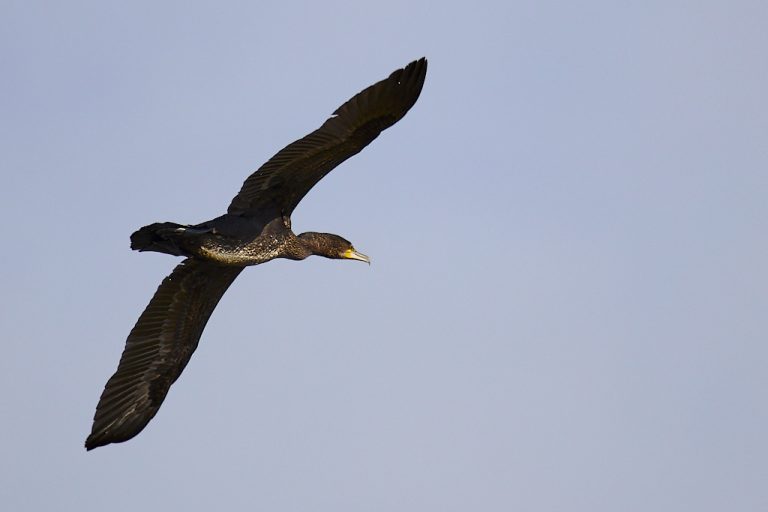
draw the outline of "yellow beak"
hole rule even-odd
[[[368,263],[370,266],[370,258],[364,254],[360,253],[353,249],[349,249],[344,252],[343,256],[345,259],[349,259],[361,261]]]

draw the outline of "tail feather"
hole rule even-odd
[[[183,233],[188,227],[170,222],[164,222],[162,223],[154,223],[150,225],[142,227],[131,235],[131,249],[139,251],[146,251],[159,252],[177,256],[185,256],[186,254],[180,246],[174,241],[179,239],[179,234]]]

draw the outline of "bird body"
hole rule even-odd
[[[171,222],[155,223],[141,228],[131,235],[131,249],[186,257],[162,282],[128,336],[117,370],[108,381],[97,406],[91,433],[84,444],[88,450],[111,443],[123,442],[136,436],[157,413],[171,386],[181,374],[197,346],[205,325],[222,296],[244,268],[279,258],[302,260],[311,255],[370,262],[367,256],[356,251],[350,242],[335,234],[308,232],[297,235],[292,231],[290,217],[294,209],[310,189],[335,167],[360,151],[388,127],[400,120],[417,101],[425,79],[427,63],[423,57],[394,72],[387,78],[365,89],[338,108],[320,128],[285,147],[247,178],[224,215],[198,225],[184,225]]]
[[[303,259],[312,254],[300,242],[298,238],[283,221],[274,221],[262,227],[241,217],[231,215],[226,215],[212,221],[195,226],[184,226],[173,223],[156,223],[142,228],[133,234],[131,238],[133,250],[162,252],[174,255],[194,257],[222,265],[243,266],[257,265],[278,257],[293,259]]]

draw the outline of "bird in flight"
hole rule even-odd
[[[279,258],[302,260],[312,255],[370,262],[368,257],[356,250],[351,243],[338,235],[313,232],[293,234],[290,218],[293,210],[313,186],[338,165],[359,152],[387,128],[399,121],[418,100],[426,75],[427,61],[421,58],[394,72],[387,78],[363,90],[341,106],[316,130],[282,149],[247,179],[224,215],[198,225],[183,225],[169,222],[155,223],[141,228],[131,235],[131,249],[186,257],[162,282],[128,336],[117,370],[108,381],[97,405],[92,430],[85,443],[86,449],[127,441],[141,432],[158,411],[171,386],[179,377],[196,348],[207,321],[224,293],[244,268]]]

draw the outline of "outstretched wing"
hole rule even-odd
[[[285,147],[248,178],[227,209],[229,214],[254,215],[268,210],[280,214],[289,215],[309,190],[327,174],[345,160],[358,153],[371,142],[385,129],[399,121],[415,103],[419,96],[425,79],[427,62],[424,57],[394,72],[387,78],[367,88],[342,105],[319,129]]]
[[[242,270],[238,267],[225,267],[193,259],[186,259],[165,278],[129,335],[117,370],[107,383],[97,406],[92,431],[85,444],[88,450],[111,443],[123,442],[137,435],[156,414],[172,383],[179,377],[197,346],[204,328],[212,312],[227,289]]]

